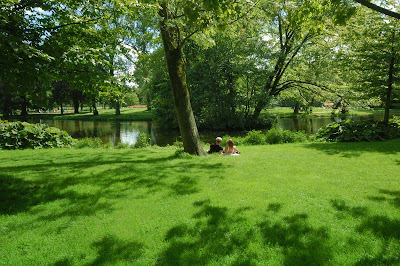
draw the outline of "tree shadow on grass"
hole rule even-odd
[[[314,228],[307,222],[308,216],[302,213],[284,217],[281,221],[273,222],[266,218],[259,226],[265,244],[268,245],[278,246],[282,249],[282,253],[284,257],[283,262],[284,265],[323,265],[328,263],[332,257],[332,250],[327,244],[329,241],[329,236],[327,228]]]
[[[253,246],[257,243],[258,249],[269,249],[273,246],[279,247],[284,258],[284,265],[322,265],[328,263],[332,256],[331,248],[326,244],[330,241],[327,229],[323,228],[313,228],[307,221],[308,217],[304,214],[299,214],[288,216],[277,222],[273,222],[268,218],[278,213],[283,205],[276,203],[268,204],[268,212],[265,218],[259,223],[252,226],[246,217],[247,211],[251,210],[250,206],[236,209],[230,209],[213,205],[207,200],[193,203],[199,210],[192,216],[196,220],[194,225],[182,223],[170,229],[167,233],[165,239],[169,245],[160,255],[156,265],[205,265],[209,264],[240,265],[256,265],[261,262]],[[262,243],[259,242],[261,235]]]
[[[90,262],[83,265],[89,266],[92,265],[114,265],[119,264],[133,265],[142,257],[143,253],[144,245],[136,241],[124,241],[110,235],[106,235],[100,240],[92,244],[92,248],[96,250],[97,256]],[[56,266],[68,266],[77,264],[72,257],[67,258],[63,258],[57,261],[52,265]]]
[[[351,216],[355,219],[359,219],[359,224],[356,228],[356,232],[361,234],[372,233],[381,243],[380,251],[375,254],[371,253],[359,259],[355,265],[400,265],[400,250],[393,248],[393,243],[397,243],[397,247],[400,243],[400,219],[395,219],[382,215],[371,215],[366,207],[354,207],[350,206],[343,200],[332,200],[332,205],[337,212]],[[382,190],[379,192],[391,195],[398,196],[398,191],[392,191]],[[381,201],[383,199],[373,197],[369,199]],[[357,246],[357,243],[353,244]]]
[[[397,208],[400,209],[400,190],[389,190],[383,189],[378,192],[382,195],[378,196],[373,196],[368,198],[371,200],[381,202],[387,202],[391,204]]]
[[[399,140],[390,140],[392,141],[370,142],[343,142],[321,143],[312,143],[304,144],[305,148],[315,149],[324,152],[329,155],[339,155],[346,158],[357,157],[361,156],[364,152],[374,152],[386,154],[396,154],[400,153],[400,145]]]
[[[142,197],[148,197],[156,193],[164,193],[171,196],[179,196],[197,193],[200,190],[196,179],[201,177],[205,173],[221,167],[220,163],[201,162],[193,160],[183,160],[172,156],[138,159],[125,153],[100,153],[90,157],[74,158],[67,162],[63,161],[63,153],[51,159],[37,159],[30,163],[16,166],[0,167],[0,214],[12,215],[28,211],[34,218],[27,222],[26,226],[34,226],[33,222],[54,221],[65,217],[73,220],[77,217],[95,215],[100,212],[108,213],[114,211],[114,205],[117,200],[135,195]],[[14,223],[11,228],[18,229]],[[18,225],[23,228],[25,224]],[[147,150],[142,152],[147,154]]]
[[[115,265],[116,263],[121,264],[122,262],[128,265],[132,265],[141,257],[143,253],[144,245],[138,242],[134,241],[122,241],[115,237],[109,235],[104,237],[100,240],[96,242],[92,245],[97,251],[97,256],[95,260],[85,265]]]
[[[195,265],[220,264],[224,261],[231,261],[230,265],[254,265],[252,259],[256,256],[247,249],[254,232],[252,228],[246,228],[243,213],[249,208],[242,208],[235,212],[231,212],[225,207],[212,206],[208,200],[206,201],[199,201],[193,205],[200,209],[193,216],[196,220],[195,225],[182,224],[175,226],[168,231],[165,238],[168,244],[167,248],[161,254],[156,264],[159,265]]]

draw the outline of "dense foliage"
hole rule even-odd
[[[68,133],[57,128],[51,127],[45,124],[32,124],[25,122],[15,122],[1,121],[0,119],[0,148],[5,149],[20,149],[35,148],[33,149],[42,148],[67,147],[71,147],[75,141]]]
[[[400,124],[397,122],[392,122],[387,124],[383,122],[379,121],[364,121],[356,122],[349,119],[345,121],[339,122],[335,122],[321,128],[317,134],[317,138],[328,141],[348,142],[371,141],[377,141],[396,138],[400,136]]]
[[[309,140],[305,132],[301,131],[296,132],[296,131],[285,130],[278,128],[273,128],[265,132],[258,130],[254,130],[250,131],[243,137],[232,137],[228,135],[222,137],[221,145],[226,146],[227,139],[232,139],[236,145],[256,145],[277,144],[303,142]]]
[[[400,103],[400,63],[399,20],[356,5],[355,1],[346,0],[342,1],[295,0],[227,1],[192,0],[170,1],[161,0],[145,1],[106,0],[102,1],[65,0],[18,1],[3,1],[0,13],[0,111],[4,118],[14,114],[28,115],[28,111],[60,110],[62,115],[65,105],[73,105],[75,114],[86,104],[96,116],[98,104],[114,106],[116,115],[120,114],[120,107],[124,105],[146,104],[149,109],[155,106],[160,126],[179,127],[185,150],[202,155],[197,127],[209,129],[268,129],[272,124],[262,118],[264,110],[275,104],[292,106],[295,114],[301,111],[310,113],[313,106],[329,105],[343,113],[350,107],[376,106],[385,107],[384,121],[388,122],[389,110]],[[378,1],[382,7],[397,10],[397,0]]]
[[[254,130],[249,132],[243,141],[243,144],[257,145],[268,144],[277,144],[288,143],[303,142],[307,140],[307,136],[304,132],[300,131],[298,132],[276,128],[273,128],[264,133],[261,131]]]

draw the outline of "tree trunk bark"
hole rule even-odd
[[[12,110],[11,109],[10,102],[11,104],[11,97],[12,99],[11,95],[7,94],[8,95],[5,95],[3,99],[4,99],[2,111],[3,115],[3,119],[8,119],[11,114]]]
[[[28,115],[27,108],[27,100],[25,94],[22,98],[21,111],[21,116],[26,116]]]
[[[73,101],[74,107],[74,112],[75,114],[79,114],[79,100],[74,99]]]
[[[386,93],[385,107],[384,118],[384,122],[387,126],[389,120],[389,116],[391,105],[391,99],[393,83],[393,77],[394,67],[395,55],[394,46],[392,46],[392,54],[389,69],[388,83],[388,87]],[[393,40],[394,38],[394,31],[393,33]]]
[[[197,155],[207,155],[201,143],[197,127],[192,110],[189,93],[186,81],[186,67],[182,51],[182,47],[179,38],[179,29],[175,26],[171,25],[167,25],[166,21],[169,16],[169,12],[166,1],[161,4],[162,9],[160,11],[165,20],[160,22],[160,27],[169,75],[178,122],[185,152]]]
[[[120,106],[119,102],[115,102],[115,115],[120,115]]]
[[[300,109],[300,105],[298,101],[296,101],[294,108],[294,114],[297,114],[295,115],[299,114]]]
[[[149,111],[152,109],[151,104],[151,99],[149,93],[149,91],[146,95],[147,109]]]
[[[96,115],[94,116],[99,115],[96,104],[95,100],[92,105],[93,109],[93,115]]]

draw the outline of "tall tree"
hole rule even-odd
[[[226,18],[228,11],[238,6],[230,1],[195,1],[187,0],[185,1],[173,2],[161,1],[159,4],[159,14],[161,18],[160,24],[160,28],[167,65],[173,94],[174,104],[176,111],[181,135],[185,151],[191,154],[204,155],[206,154],[200,140],[197,127],[192,110],[186,78],[186,65],[183,52],[183,46],[188,39],[195,34],[201,32],[210,27],[213,22]]]
[[[391,18],[388,19],[375,12],[360,9],[356,17],[351,20],[342,38],[347,40],[348,44],[340,49],[342,61],[358,74],[352,78],[354,81],[352,87],[370,98],[379,97],[382,101],[385,107],[384,122],[388,123],[390,109],[392,104],[392,100],[394,96],[399,94],[400,72],[400,38],[399,21]]]

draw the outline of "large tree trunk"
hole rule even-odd
[[[178,122],[185,152],[198,155],[207,155],[201,143],[196,123],[194,117],[190,101],[190,97],[186,81],[186,67],[182,51],[182,47],[179,38],[179,29],[175,26],[171,25],[167,25],[166,20],[168,20],[169,12],[166,1],[162,5],[161,3],[162,8],[160,11],[165,20],[160,22],[160,26],[169,75],[171,85],[173,94],[174,104],[177,115]]]
[[[97,116],[98,115],[99,115],[96,104],[95,99],[92,104],[93,110],[93,115]]]

